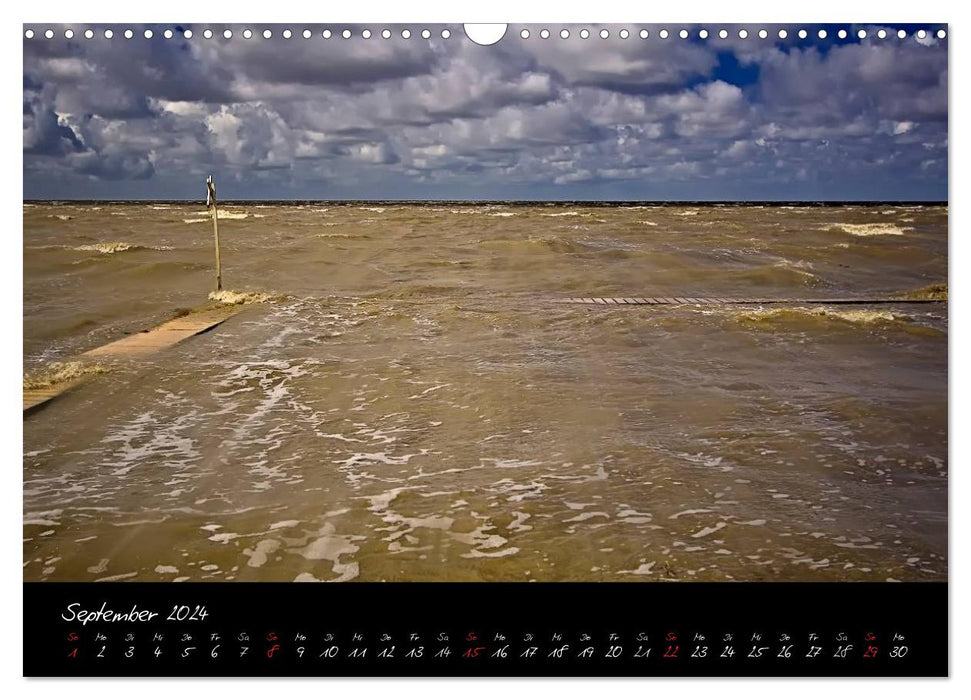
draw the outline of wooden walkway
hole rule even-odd
[[[54,398],[82,383],[87,378],[83,376],[71,380],[45,387],[32,389],[23,389],[23,410],[25,415],[29,412]]]
[[[172,346],[188,338],[210,330],[244,309],[241,305],[201,310],[166,322],[150,330],[132,334],[108,344],[83,353],[78,359],[83,362],[104,359],[138,358]],[[91,375],[83,375],[47,387],[23,390],[23,410],[24,416],[53,399],[85,382]]]
[[[911,298],[893,298],[889,297],[873,298],[734,298],[719,297],[592,297],[588,298],[570,298],[557,300],[558,303],[598,305],[679,305],[687,304],[708,305],[736,305],[767,304],[784,305],[807,304],[836,305],[875,305],[898,304],[933,304],[946,303],[947,299]]]
[[[171,346],[188,338],[211,329],[242,309],[242,306],[228,306],[219,308],[191,313],[164,323],[151,330],[132,334],[108,344],[83,353],[82,357],[89,358],[118,357],[136,357],[146,355]]]

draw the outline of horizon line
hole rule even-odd
[[[657,199],[517,199],[381,198],[328,198],[322,199],[306,198],[237,198],[219,200],[219,203],[229,204],[240,203],[378,203],[423,204],[444,203],[467,204],[499,204],[516,205],[545,204],[584,205],[609,204],[697,205],[731,204],[736,205],[787,205],[798,204],[807,205],[881,205],[948,205],[950,200],[918,199],[892,199],[882,200],[860,199],[831,200],[827,199],[742,199],[738,200],[726,199]],[[77,199],[57,198],[22,198],[22,204],[43,203],[204,203],[203,198],[132,198],[128,199],[110,198],[81,198]]]

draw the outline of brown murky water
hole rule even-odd
[[[324,205],[228,205],[220,225],[226,287],[271,295],[211,332],[143,360],[105,364],[106,373],[24,419],[24,575],[26,580],[887,580],[944,580],[947,575],[947,318],[945,304],[866,307],[586,307],[551,303],[556,298],[582,296],[834,296],[897,293],[947,281],[947,212],[945,207],[531,206],[454,204]],[[76,354],[205,303],[212,279],[211,231],[199,204],[26,205],[24,209],[24,371],[34,379],[59,370]]]

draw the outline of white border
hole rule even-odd
[[[252,24],[297,20],[304,22],[562,22],[697,23],[948,22],[950,52],[950,124],[968,123],[967,86],[961,91],[968,49],[960,39],[957,3],[940,0],[865,2],[818,0],[803,4],[758,1],[670,3],[594,0],[586,4],[549,1],[485,0],[477,5],[441,0],[413,4],[388,0],[370,0],[366,3],[263,3],[259,5],[219,0],[167,0],[163,5],[112,1],[89,5],[63,0],[48,0],[42,4],[9,3],[3,10],[2,39],[4,92],[2,169],[5,251],[0,280],[4,319],[18,330],[22,316],[22,138],[16,135],[22,79],[21,25],[28,22],[121,22],[243,20]],[[966,562],[954,542],[967,546],[967,520],[962,511],[965,460],[969,452],[961,418],[967,418],[968,373],[960,362],[967,349],[967,292],[959,273],[950,281],[951,403],[950,415],[951,531],[949,566],[951,588],[950,681],[900,680],[793,681],[783,680],[726,681],[673,679],[609,680],[368,681],[274,680],[208,680],[153,682],[130,680],[38,681],[15,680],[3,685],[13,696],[62,699],[80,694],[109,698],[207,697],[216,693],[244,698],[303,698],[378,694],[400,700],[446,697],[467,700],[501,697],[587,698],[605,692],[631,697],[670,697],[676,700],[701,694],[720,697],[810,699],[831,695],[910,699],[927,692],[939,697],[967,696],[971,647],[968,642],[968,606],[956,586],[966,580]],[[3,531],[0,565],[3,599],[21,603],[7,613],[1,652],[4,680],[21,678],[22,669],[21,531],[22,407],[12,399],[21,382],[22,338],[18,331],[3,345],[1,396],[6,396],[0,439],[3,451]],[[969,231],[962,230],[964,203],[950,196],[951,266],[958,273],[968,269]],[[949,191],[956,194],[968,161],[966,142],[951,131]]]

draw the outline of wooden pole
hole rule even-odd
[[[213,226],[215,250],[216,270],[216,291],[222,291],[220,251],[218,228],[218,218],[215,186],[211,175],[207,177],[207,208],[211,209]]]

